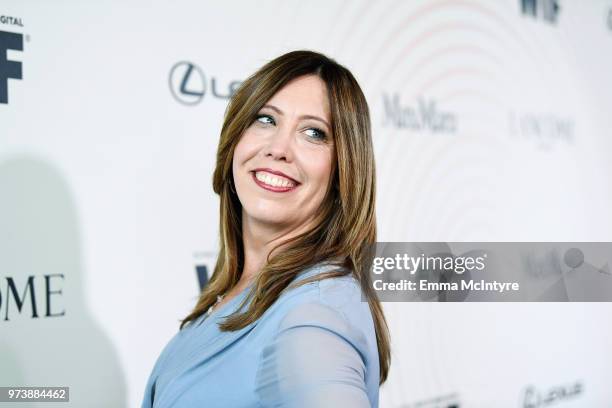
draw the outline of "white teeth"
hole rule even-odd
[[[255,175],[258,180],[264,182],[264,183],[274,187],[293,187],[294,183],[287,179],[281,177],[270,175],[269,173],[261,172],[256,172]]]

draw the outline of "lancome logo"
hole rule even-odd
[[[455,133],[457,130],[457,118],[455,114],[438,109],[437,101],[420,97],[417,99],[416,106],[401,106],[399,95],[396,93],[391,96],[383,93],[384,111],[384,119],[383,126],[391,125],[399,129],[408,129],[416,131],[429,131],[435,133]]]
[[[64,274],[46,274],[40,276],[32,275],[16,278],[17,277],[5,276],[0,282],[0,320],[9,321],[19,315],[23,318],[30,318],[34,319],[42,317],[53,317],[64,316],[66,311],[55,303],[60,302],[63,295],[63,288]],[[41,282],[37,286],[35,282]]]
[[[569,117],[563,117],[553,113],[545,113],[510,111],[508,114],[508,124],[510,136],[516,139],[534,142],[538,148],[548,150],[559,143],[573,144],[575,135],[575,124],[573,119]]]

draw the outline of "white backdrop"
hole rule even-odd
[[[56,406],[138,407],[153,363],[195,301],[198,293],[196,266],[213,266],[218,230],[218,201],[210,186],[218,137],[232,81],[241,81],[267,61],[287,51],[304,48],[323,52],[352,70],[370,102],[377,165],[379,241],[612,241],[612,1],[513,0],[395,1],[261,1],[257,2],[33,1],[3,0],[0,4],[0,32],[20,34],[24,51],[7,50],[6,59],[20,62],[23,79],[0,79],[8,84],[8,102],[0,104],[0,385],[70,386],[71,403]],[[389,381],[381,388],[381,407],[611,407],[612,324],[610,303],[450,304],[384,304],[392,331],[393,360]],[[182,91],[180,86],[189,66],[194,68]],[[1,40],[0,61],[7,43]]]

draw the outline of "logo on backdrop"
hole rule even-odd
[[[451,393],[449,394],[439,395],[425,400],[421,400],[412,402],[407,404],[402,404],[401,408],[460,408],[461,406],[458,393]]]
[[[421,97],[417,98],[416,106],[403,106],[400,102],[399,94],[395,93],[391,96],[383,93],[384,113],[383,126],[390,125],[398,129],[407,129],[415,131],[428,131],[434,133],[457,133],[457,123],[458,123],[456,114],[443,111],[439,109],[435,100],[428,99]]]
[[[209,277],[214,270],[218,255],[216,250],[199,250],[194,252],[194,260],[196,275],[198,283],[198,288],[200,292],[205,288],[209,281]]]
[[[8,50],[23,51],[23,43],[24,41],[23,34],[0,30],[0,104],[8,104],[8,79],[22,79],[22,63],[19,61],[13,61],[8,59]],[[21,18],[9,16],[0,15],[0,24],[20,27],[24,27]]]
[[[43,317],[56,317],[65,315],[65,310],[58,305],[63,295],[62,284],[64,280],[64,274],[46,274],[41,276],[30,275],[25,279],[6,276],[0,285],[0,320],[6,321],[10,321],[18,316],[35,319]]]
[[[555,114],[528,112],[508,111],[508,124],[510,136],[515,139],[521,139],[527,141],[532,141],[539,149],[548,150],[560,143],[573,144],[575,136],[575,123],[572,118],[564,117]]]
[[[522,14],[533,18],[540,19],[552,24],[556,24],[560,10],[559,2],[556,0],[520,0]]]
[[[187,61],[180,61],[171,68],[169,76],[169,85],[172,96],[180,103],[186,105],[197,105],[202,101],[209,87],[212,97],[219,99],[229,99],[240,85],[241,81],[234,80],[224,87],[218,84],[220,81],[216,78],[211,76],[209,85],[206,76],[202,69],[194,63]]]
[[[607,17],[607,25],[608,29],[612,31],[612,7],[608,10]]]
[[[202,291],[207,284],[208,282],[208,269],[207,265],[196,265],[196,271],[198,282],[199,290]]]
[[[555,406],[559,403],[565,402],[570,399],[574,399],[581,395],[584,390],[584,384],[580,381],[576,381],[575,383],[567,385],[562,385],[554,386],[542,391],[537,389],[534,385],[529,385],[524,389],[522,408],[539,408]]]

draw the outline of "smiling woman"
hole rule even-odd
[[[259,228],[269,228],[293,231],[308,224],[325,197],[330,181],[334,153],[333,142],[319,126],[330,128],[326,124],[330,119],[329,105],[325,83],[317,75],[306,75],[291,80],[260,109],[255,120],[243,134],[235,149],[232,168],[236,190],[243,206],[243,224]]]
[[[375,170],[368,105],[358,84],[349,70],[322,54],[306,50],[290,52],[272,60],[247,79],[233,95],[225,113],[212,187],[220,197],[220,250],[214,272],[192,312],[182,321],[180,329],[159,356],[146,386],[142,407],[186,407],[201,406],[224,407],[378,407],[378,388],[386,379],[391,361],[388,330],[382,308],[363,271],[369,260],[367,246],[376,242],[375,201]]]

